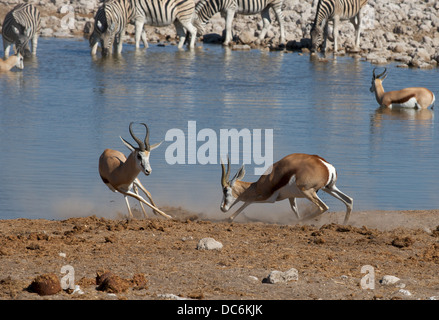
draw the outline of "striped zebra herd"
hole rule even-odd
[[[259,35],[259,42],[264,39],[271,24],[270,8],[272,8],[279,23],[280,31],[280,38],[279,42],[281,46],[286,44],[285,31],[285,25],[282,10],[284,0],[198,0],[178,0],[104,0],[95,15],[93,31],[89,39],[91,52],[94,56],[100,43],[103,55],[122,52],[122,40],[128,23],[135,23],[135,42],[136,48],[140,48],[140,41],[148,48],[147,38],[144,25],[160,27],[174,24],[179,38],[178,48],[182,48],[187,38],[189,38],[189,48],[194,48],[197,36],[203,36],[205,25],[216,13],[220,13],[225,19],[225,34],[224,45],[229,45],[232,39],[232,25],[235,14],[248,15],[261,14],[263,27]],[[368,0],[318,0],[315,19],[311,31],[312,51],[317,50],[323,40],[323,52],[326,47],[326,38],[333,39],[335,51],[337,51],[337,43],[338,21],[348,19],[355,25],[356,35],[355,45],[359,47],[359,42],[361,22],[361,11]],[[39,33],[41,29],[41,19],[39,10],[33,5],[29,3],[22,3],[13,8],[5,17],[2,31],[4,54],[6,60],[9,56],[10,47],[14,44],[16,52],[22,55],[36,54]],[[332,38],[328,33],[328,23],[331,19],[334,25]],[[32,45],[30,51],[29,41]]]
[[[226,19],[224,45],[228,45],[232,39],[232,25],[235,14],[250,15],[260,13],[263,21],[263,27],[258,39],[263,41],[271,23],[269,12],[270,8],[274,10],[280,29],[280,44],[285,44],[285,30],[282,10],[283,0],[200,0],[196,3],[192,0],[106,0],[97,10],[94,21],[94,28],[89,40],[92,55],[96,55],[100,43],[102,55],[122,52],[122,40],[128,23],[135,23],[135,46],[139,49],[141,40],[146,48],[148,45],[144,25],[160,27],[174,24],[179,38],[178,48],[182,48],[187,38],[189,38],[189,49],[194,48],[197,37],[203,35],[206,23],[218,12]],[[312,216],[320,215],[329,208],[317,195],[317,191],[321,189],[346,204],[345,224],[347,223],[353,206],[353,199],[341,192],[335,185],[337,178],[335,167],[317,155],[291,154],[272,165],[271,173],[260,177],[257,182],[252,183],[241,181],[245,174],[243,166],[230,180],[230,165],[226,168],[222,163],[222,177],[223,199],[220,210],[226,212],[238,202],[245,202],[229,219],[232,220],[251,203],[260,202],[273,202],[289,199],[291,207],[298,220],[302,219],[296,205],[296,198],[306,198],[316,205],[318,209]],[[146,136],[143,141],[133,134],[131,122],[129,129],[131,136],[137,142],[137,147],[122,139],[131,152],[127,159],[120,151],[105,149],[99,160],[99,172],[103,182],[113,191],[118,192],[124,195],[129,214],[132,217],[128,196],[140,201],[144,214],[146,214],[142,204],[147,204],[154,212],[170,219],[171,217],[156,207],[149,192],[144,188],[137,177],[141,171],[146,175],[150,175],[149,153],[160,144],[149,145],[149,130],[145,123]],[[0,71],[10,70],[13,66],[23,69],[23,56],[36,55],[39,34],[41,27],[40,13],[36,7],[28,3],[18,5],[5,16],[2,30],[4,54],[5,59],[0,61]],[[334,52],[338,49],[337,38],[339,21],[350,20],[355,28],[355,45],[359,48],[361,20],[361,12],[368,0],[318,0],[315,17],[311,32],[311,52],[316,52],[321,45],[324,52],[328,38],[334,42]],[[382,82],[387,75],[386,71],[376,76],[374,68],[371,89],[379,105],[387,107],[426,108],[434,104],[434,94],[426,88],[408,88],[397,91],[384,92]],[[10,46],[15,46],[16,55],[9,56]],[[329,34],[328,22],[333,21],[333,34]],[[139,195],[138,189],[142,190],[150,201],[149,202]]]

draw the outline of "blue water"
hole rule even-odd
[[[136,51],[133,46],[125,45],[122,58],[91,58],[87,41],[80,39],[61,39],[41,38],[37,57],[25,61],[25,69],[0,75],[0,218],[37,218],[60,219],[75,216],[95,214],[99,216],[113,217],[127,211],[122,196],[111,192],[102,182],[97,172],[98,158],[106,147],[129,153],[118,137],[132,141],[127,126],[132,120],[149,124],[151,144],[162,141],[169,130],[178,129],[188,135],[188,121],[196,121],[196,133],[203,129],[216,133],[219,140],[221,129],[273,130],[273,161],[278,160],[288,154],[298,152],[317,154],[325,158],[336,167],[338,174],[338,187],[354,199],[354,210],[439,209],[439,169],[439,136],[437,111],[383,113],[379,110],[373,94],[369,93],[373,64],[348,57],[330,57],[328,62],[312,61],[308,54],[258,51],[232,51],[219,45],[202,45],[193,51],[179,50],[174,46],[159,46],[152,44],[149,49]],[[217,164],[187,164],[189,151],[185,149],[186,164],[168,164],[165,154],[173,142],[167,141],[151,153],[152,175],[139,177],[159,206],[180,206],[185,209],[210,215],[224,215],[219,209],[221,197],[219,154]],[[388,91],[410,86],[426,86],[439,97],[439,70],[398,69],[395,64],[390,64],[384,87]],[[321,194],[331,211],[344,210],[344,204],[325,194]],[[270,206],[270,215],[290,211],[287,201]],[[255,181],[254,164],[247,164],[245,181]],[[245,210],[249,215],[266,207],[255,205]],[[232,167],[233,174],[241,165],[235,163]],[[138,135],[142,135],[141,128],[136,128]],[[201,140],[196,147],[204,145]],[[132,207],[138,206],[131,200]]]

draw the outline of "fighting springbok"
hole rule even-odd
[[[382,83],[388,74],[386,67],[384,72],[378,75],[375,74],[375,67],[373,73],[372,84],[370,88],[370,92],[374,93],[377,101],[380,106],[390,108],[394,107],[407,108],[413,108],[426,109],[431,106],[433,107],[435,100],[435,95],[429,89],[422,87],[413,87],[402,89],[403,90],[385,92]]]
[[[147,205],[152,208],[155,214],[160,214],[167,218],[173,218],[162,211],[158,209],[152,199],[151,195],[143,186],[137,177],[141,171],[146,175],[151,174],[151,169],[149,161],[150,152],[159,146],[161,142],[150,146],[149,139],[149,130],[147,124],[141,123],[146,129],[146,135],[143,143],[139,138],[134,135],[132,128],[133,122],[129,124],[129,131],[132,137],[138,143],[138,149],[121,137],[120,138],[131,152],[127,159],[124,154],[118,151],[110,149],[105,149],[99,159],[99,173],[104,183],[114,192],[118,192],[124,195],[130,218],[133,217],[128,200],[128,196],[135,198],[139,201],[145,217],[146,213],[142,203]],[[142,190],[151,202],[151,204],[138,194],[138,187]],[[131,189],[135,190],[132,193]]]
[[[272,165],[270,174],[262,175],[257,181],[253,183],[241,181],[245,174],[244,164],[238,171],[234,177],[230,180],[230,161],[228,161],[227,172],[224,165],[221,160],[222,172],[221,182],[223,189],[223,199],[221,205],[221,209],[224,213],[231,209],[234,205],[240,201],[245,202],[235,213],[230,216],[229,221],[233,221],[239,213],[252,203],[272,203],[283,200],[288,198],[292,209],[298,220],[302,219],[298,211],[296,203],[296,198],[307,198],[318,207],[318,211],[305,218],[308,219],[313,218],[323,213],[329,209],[327,205],[318,197],[317,191],[321,189],[341,201],[346,205],[346,212],[344,223],[347,224],[353,205],[353,199],[341,192],[335,185],[337,178],[337,174],[335,168],[324,159],[316,155],[301,154],[298,153],[287,156]]]
[[[0,59],[0,71],[4,72],[5,71],[9,71],[14,67],[18,68],[19,69],[24,69],[23,57],[20,53],[16,53],[18,54],[10,56],[5,60]]]

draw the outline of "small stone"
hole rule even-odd
[[[410,296],[412,295],[410,291],[409,293],[409,291],[404,289],[400,289],[398,292],[406,296]]]
[[[219,242],[212,238],[202,238],[197,245],[197,249],[200,250],[221,250],[223,246],[222,243]]]
[[[384,285],[392,285],[397,283],[397,282],[401,280],[398,277],[390,275],[385,275],[380,281],[381,284]]]
[[[262,282],[265,283],[272,283],[270,284],[279,283],[286,283],[290,281],[297,281],[298,279],[298,273],[297,269],[293,268],[290,269],[290,270],[283,272],[275,270],[270,272],[266,279],[265,277]]]
[[[386,32],[384,35],[385,39],[389,42],[395,42],[396,40],[396,39],[393,33],[390,32]]]
[[[232,46],[232,50],[239,51],[244,51],[251,50],[251,48],[248,44],[240,45],[237,44]]]

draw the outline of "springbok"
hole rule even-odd
[[[16,53],[18,54],[10,56],[5,60],[0,59],[0,71],[8,71],[15,67],[19,69],[24,69],[23,57],[20,53]]]
[[[394,107],[427,109],[429,106],[433,107],[435,100],[435,95],[429,89],[422,87],[413,87],[402,89],[403,90],[385,92],[382,83],[388,74],[386,67],[384,72],[378,75],[375,74],[375,69],[374,67],[373,72],[372,84],[370,88],[370,92],[374,93],[377,101],[380,106],[390,108]]]
[[[146,135],[143,142],[135,136],[132,130],[133,121],[129,126],[129,131],[132,137],[138,143],[138,149],[121,137],[122,142],[126,145],[131,152],[127,159],[124,154],[118,151],[110,149],[105,149],[99,159],[99,173],[104,183],[114,192],[118,192],[124,195],[130,218],[133,217],[128,200],[128,196],[135,198],[139,201],[145,217],[146,213],[142,203],[147,205],[152,208],[155,214],[159,214],[167,218],[173,218],[157,208],[152,199],[151,195],[143,186],[137,177],[141,171],[147,176],[151,173],[151,169],[149,161],[150,152],[159,146],[162,142],[150,146],[149,141],[149,130],[147,124],[141,123],[146,129]],[[142,190],[151,202],[151,204],[138,194],[138,187]],[[135,190],[132,193],[131,189]]]
[[[223,189],[223,199],[221,205],[221,209],[224,213],[231,209],[234,205],[240,201],[245,202],[235,213],[230,216],[229,221],[233,221],[239,213],[252,203],[272,203],[283,200],[288,198],[292,209],[298,220],[302,220],[296,204],[296,198],[307,198],[318,207],[318,211],[305,219],[310,219],[322,214],[330,208],[318,197],[317,191],[321,189],[343,202],[346,206],[346,212],[344,223],[347,224],[353,205],[353,199],[341,192],[335,185],[337,178],[337,174],[335,168],[324,159],[316,155],[295,153],[287,156],[272,165],[270,174],[263,175],[254,183],[241,181],[245,174],[244,164],[238,171],[234,177],[230,180],[230,161],[228,161],[227,172],[223,163],[221,160],[222,172],[221,182]]]

